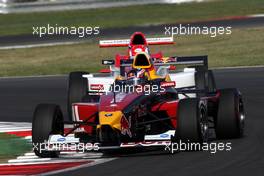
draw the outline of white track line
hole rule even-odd
[[[25,153],[24,156],[35,156],[35,153],[33,152],[28,152],[30,153]]]
[[[12,132],[27,131],[31,131],[32,127],[32,123],[24,122],[0,122],[0,132]],[[64,128],[71,128],[74,126],[72,125],[65,125]],[[26,136],[25,139],[31,139],[31,137],[30,136]]]
[[[25,131],[31,131],[32,125],[31,123],[23,122],[0,122],[0,132],[10,132]]]
[[[53,159],[49,158],[35,158],[31,157],[33,158],[21,159],[14,159],[8,160],[8,163],[20,163],[35,162],[40,162],[47,161],[45,162],[50,161]]]
[[[257,17],[264,17],[264,14],[253,14],[255,15],[250,15],[247,17],[254,17],[252,18]]]
[[[72,152],[61,152],[61,154],[59,158],[41,158],[37,157],[34,153],[25,153],[24,155],[20,156],[19,155],[16,159],[12,159],[7,162],[12,163],[18,163],[35,162],[41,163],[44,161],[49,161],[51,160],[55,162],[56,161],[60,161],[63,159],[73,159],[75,162],[76,158],[78,160],[82,159],[80,160],[86,159],[84,160],[91,159],[101,159],[102,155],[103,157],[102,153],[90,153]]]
[[[38,159],[38,156],[34,156],[36,155],[32,156],[20,156],[15,159],[19,160],[30,159]]]
[[[13,128],[2,128],[1,130],[0,128],[0,133],[9,132],[13,132],[26,131],[31,131],[31,128],[19,128],[21,129]]]
[[[85,163],[78,166],[73,167],[65,169],[58,170],[45,173],[41,173],[40,175],[48,175],[60,173],[75,170],[82,168],[89,167],[111,161],[116,159],[118,158],[100,158],[102,157],[102,153],[88,153],[68,152],[61,152],[61,154],[59,158],[40,158],[36,156],[33,152],[30,152],[26,153],[22,156],[17,157],[17,159],[15,159],[9,160],[7,164],[0,164],[2,166],[19,165],[40,164],[49,164],[58,163],[79,162],[88,162],[90,163]],[[94,158],[97,156],[99,158]]]
[[[93,162],[85,164],[75,167],[65,169],[61,170],[53,171],[46,173],[40,175],[43,175],[44,176],[57,174],[60,173],[71,171],[83,168],[89,167],[100,164],[111,161],[117,159],[115,158],[106,158],[104,159],[97,159]]]
[[[26,136],[24,139],[31,141],[32,140],[32,136]]]
[[[12,159],[8,160],[8,163],[4,164],[0,164],[0,166],[20,165],[39,164],[47,164],[58,163],[79,162],[85,161],[90,162],[87,164],[82,164],[79,166],[74,167],[57,171],[53,171],[48,173],[44,173],[44,175],[48,175],[78,169],[84,167],[88,167],[107,162],[108,162],[113,160],[117,158],[102,158],[103,154],[101,153],[93,152],[89,153],[85,153],[70,151],[65,151],[61,153],[59,158],[40,158],[33,153],[34,152],[29,152],[17,157],[16,159]],[[15,122],[0,122],[0,132],[22,131],[28,130],[31,131],[31,123]],[[24,138],[29,140],[27,141],[30,141],[32,137],[31,136],[27,136]]]
[[[49,43],[35,44],[20,45],[8,46],[4,46],[0,47],[0,50],[4,50],[17,49],[25,49],[29,48],[42,47],[47,47],[61,45],[68,45],[79,44],[87,42],[88,41],[76,41],[72,42],[53,42]]]
[[[88,159],[90,160],[86,159],[62,159],[62,157],[59,161],[59,159],[54,160],[56,159],[51,158],[47,158],[45,159],[50,159],[50,161],[46,161],[32,162],[23,162],[19,163],[21,162],[6,163],[0,164],[0,166],[4,166],[19,165],[24,165],[39,164],[45,164],[62,163],[75,162],[90,161],[92,160]]]

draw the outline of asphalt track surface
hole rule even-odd
[[[118,176],[151,175],[174,175],[229,175],[237,175],[241,176],[245,175],[264,176],[264,135],[263,131],[264,119],[263,115],[264,109],[264,96],[263,92],[264,84],[264,68],[246,68],[244,69],[226,69],[214,71],[218,88],[225,88],[236,87],[240,89],[244,97],[246,112],[246,125],[245,136],[240,139],[227,140],[222,142],[232,142],[232,149],[230,152],[220,151],[215,154],[208,152],[183,152],[172,155],[162,152],[138,152],[122,155],[117,159],[113,161],[91,167],[83,168],[65,173],[60,174],[65,175],[82,176],[91,175],[95,176],[100,175]],[[63,76],[54,77],[22,78],[4,78],[0,79],[0,121],[20,121],[31,122],[33,110],[37,103],[41,103],[50,102],[60,104],[63,108],[65,113],[67,86],[67,78]]]
[[[75,35],[51,35],[47,36],[47,35],[41,37],[41,38],[37,35],[27,34],[29,35],[5,36],[0,36],[0,47],[12,46],[19,45],[25,45],[44,44],[51,43],[74,42],[78,42],[97,41],[100,39],[110,38],[115,39],[126,38],[136,31],[140,31],[148,35],[158,35],[162,36],[166,32],[165,27],[179,27],[179,23],[177,24],[151,25],[149,26],[138,26],[118,28],[110,28],[108,29],[100,28],[100,35],[91,35],[81,38]],[[233,28],[242,28],[257,27],[264,26],[264,17],[249,17],[251,18],[243,17],[235,17],[228,19],[215,19],[211,20],[192,23],[188,23],[182,22],[181,24],[184,26],[194,26],[201,27],[205,26],[210,27],[221,26],[226,27],[230,26]]]

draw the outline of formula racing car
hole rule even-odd
[[[89,144],[101,151],[130,147],[136,147],[159,146],[174,141],[196,142],[200,143],[207,142],[209,137],[209,128],[214,128],[217,139],[226,138],[237,138],[243,136],[245,115],[243,102],[241,93],[236,88],[222,89],[217,89],[215,83],[213,72],[209,70],[207,56],[179,56],[165,57],[160,53],[151,54],[148,45],[173,44],[173,38],[146,38],[141,32],[136,32],[127,40],[110,40],[100,41],[100,47],[128,47],[127,55],[116,54],[115,60],[103,60],[102,63],[109,66],[109,70],[104,68],[103,73],[92,74],[85,72],[72,72],[69,76],[68,99],[68,121],[63,116],[60,106],[55,104],[39,104],[35,109],[32,126],[32,140],[35,154],[40,157],[56,157],[63,149],[62,145],[58,148],[54,147],[42,149],[42,143],[46,146],[55,146],[55,144]],[[181,64],[182,69],[175,69]],[[70,124],[71,128],[65,126]]]

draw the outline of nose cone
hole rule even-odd
[[[122,130],[121,129],[121,119],[123,115],[124,114],[120,111],[108,112],[104,111],[100,111],[99,114],[99,125],[97,125],[97,129],[104,125],[107,125],[113,128],[114,129]]]

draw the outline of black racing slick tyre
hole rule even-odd
[[[44,143],[48,141],[50,135],[53,134],[59,134],[63,135],[64,133],[63,115],[58,105],[52,104],[39,104],[36,108],[34,112],[32,126],[32,137],[33,149],[36,155],[43,158],[58,157],[59,152],[55,151],[43,151],[40,149],[44,149],[45,145]]]
[[[87,74],[89,74],[86,72],[72,72],[69,74],[68,83],[68,104],[67,102],[68,108],[68,116],[70,121],[73,121],[72,112],[72,103],[81,102],[82,102],[82,98],[87,94],[88,88],[88,84],[87,79],[83,78],[82,75]]]
[[[237,89],[222,89],[224,90],[220,90],[220,95],[219,100],[217,117],[215,126],[216,136],[218,139],[237,138],[242,137],[244,133],[244,127],[245,115],[243,102],[242,97],[240,93]]]
[[[202,103],[200,102],[198,98],[188,98],[180,100],[178,107],[177,116],[178,120],[177,123],[177,127],[175,137],[179,140],[183,141],[184,142],[196,142],[200,143],[205,142],[208,140],[208,122],[206,106]]]

